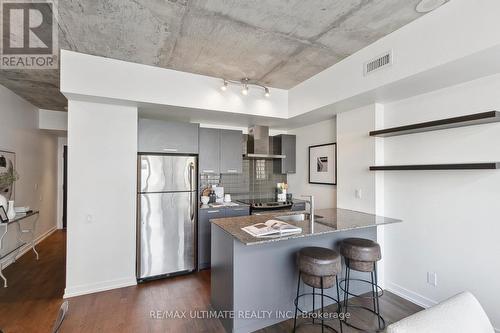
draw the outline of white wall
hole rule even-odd
[[[386,279],[388,287],[405,295],[426,306],[431,305],[464,290],[470,290],[485,308],[495,327],[500,329],[500,266],[498,258],[500,251],[500,222],[500,170],[479,170],[475,171],[413,171],[385,172],[385,206],[386,214],[404,219],[404,223],[386,229]],[[384,139],[385,159],[386,164],[475,162],[480,161],[500,161],[500,123],[490,124],[388,138]],[[500,110],[500,74],[457,86],[385,105],[385,127],[389,127],[492,110]],[[426,272],[436,272],[438,277],[437,288],[426,283]]]
[[[128,106],[110,105],[69,100],[68,143],[69,154],[68,173],[67,279],[65,297],[68,297],[135,284],[136,224],[136,181],[137,149],[137,108]]]
[[[33,209],[40,209],[40,215],[36,232],[36,237],[40,239],[56,228],[56,193],[57,171],[57,137],[38,130],[38,109],[3,86],[0,86],[0,150],[16,152],[16,168],[21,178],[16,182],[15,206],[29,206]],[[15,244],[15,232],[11,232],[6,238],[6,249],[3,253],[8,252]]]
[[[67,131],[67,122],[68,116],[67,112],[39,109],[38,112],[39,128],[41,129],[59,131]]]
[[[292,88],[289,92],[289,113],[291,117],[357,96],[375,89],[433,69],[499,45],[500,41],[500,22],[497,18],[500,7],[500,1],[494,0],[453,0],[440,8],[416,20],[379,40],[333,66]],[[367,61],[393,49],[395,62],[391,68],[367,76],[363,76],[363,64]],[[474,66],[457,68],[431,80],[427,76],[427,85],[433,85],[434,81],[444,79],[449,80],[453,77],[489,64],[475,62]],[[382,95],[382,90],[376,96],[366,97],[373,100]],[[393,89],[399,89],[396,85]]]
[[[283,118],[288,117],[288,91],[272,88],[270,98],[265,97],[262,89],[250,89],[248,96],[243,96],[240,91],[241,87],[230,86],[226,92],[221,92],[222,79],[122,61],[63,50],[61,50],[61,92],[68,97],[75,96],[85,96],[93,99],[98,98],[104,98],[131,102],[135,105],[140,103],[175,106],[190,108]]]
[[[383,183],[384,177],[382,173],[375,173],[369,170],[369,166],[383,163],[384,154],[383,143],[377,138],[370,137],[369,132],[383,124],[384,105],[374,104],[360,108],[337,114],[338,171],[337,204],[339,208],[354,210],[378,215],[385,216],[384,207]],[[385,288],[385,255],[378,263],[378,279],[381,287]],[[377,227],[377,241],[381,247],[382,253],[385,253],[385,226]]]
[[[338,180],[337,204],[339,208],[350,209],[370,213],[382,213],[377,211],[376,173],[369,171],[369,166],[376,164],[377,158],[376,139],[367,134],[375,128],[378,120],[383,112],[383,106],[375,104],[361,108],[341,113],[337,115],[337,144],[338,168],[337,172]],[[357,197],[357,190],[359,194]]]
[[[300,195],[314,195],[315,199],[315,205],[317,209],[328,208],[332,208],[336,207],[336,186],[328,185],[308,184],[308,147],[314,145],[336,142],[336,123],[335,118],[311,125],[295,129],[287,133],[296,135],[296,173],[288,175],[289,192],[294,194],[295,197],[300,197]]]

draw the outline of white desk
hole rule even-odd
[[[19,214],[14,219],[4,223],[0,223],[0,246],[0,251],[4,245],[3,241],[9,230],[13,227],[15,228],[17,235],[17,244],[14,249],[5,254],[0,257],[0,276],[4,281],[4,287],[7,288],[7,280],[2,271],[2,267],[4,263],[10,260],[15,263],[17,256],[24,245],[29,243],[36,256],[37,260],[39,259],[39,255],[35,247],[35,230],[39,215],[39,211],[34,211],[27,214]],[[21,227],[21,221],[32,222],[25,228]],[[28,238],[23,239],[23,235],[28,235]],[[4,229],[2,233],[1,229]]]

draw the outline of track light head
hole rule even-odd
[[[220,88],[222,91],[226,91],[228,86],[228,82],[227,80],[223,80],[223,84]]]
[[[244,84],[242,89],[241,93],[246,96],[247,95],[248,95],[249,88],[247,84]]]
[[[265,87],[264,90],[265,88],[265,97],[270,97],[270,92],[269,88]]]

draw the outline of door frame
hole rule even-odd
[[[57,181],[57,229],[63,229],[63,200],[64,194],[63,196],[64,173],[64,146],[67,146],[67,137],[58,137],[58,141],[57,164],[58,168]]]

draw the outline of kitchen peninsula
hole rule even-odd
[[[257,215],[211,220],[211,268],[211,302],[215,311],[230,311],[234,315],[221,320],[227,332],[251,332],[274,324],[290,318],[293,314],[298,273],[295,262],[295,255],[302,247],[317,246],[335,249],[341,240],[350,237],[358,237],[377,240],[377,227],[403,221],[394,219],[343,209],[324,209],[315,211],[315,221],[312,229],[307,213],[297,212],[285,216]],[[256,238],[244,232],[241,228],[258,223],[265,222],[270,219],[279,219],[302,228],[302,233],[275,238]],[[311,304],[301,303],[301,308],[311,310]],[[325,290],[325,294],[333,296],[332,290]]]

